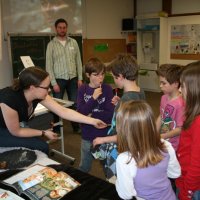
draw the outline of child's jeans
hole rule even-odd
[[[191,200],[200,200],[200,190],[196,191],[195,191],[193,195]],[[176,192],[177,190],[176,194],[177,200],[179,200],[178,196],[179,192],[179,191],[178,187],[177,189]]]
[[[91,169],[93,158],[93,157],[90,151],[92,143],[90,141],[86,140],[83,140],[82,138],[81,143],[81,157],[79,167],[80,170],[84,172],[88,173]]]
[[[193,196],[192,200],[200,200],[200,190],[199,190],[195,192]]]
[[[92,142],[91,142],[87,140],[83,140],[82,138],[81,143],[81,157],[79,167],[80,170],[87,173],[91,170],[92,163],[94,158],[91,152],[91,148]],[[104,169],[105,161],[106,160],[100,160],[100,164],[101,164],[104,172],[105,174],[105,167]]]

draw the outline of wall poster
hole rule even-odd
[[[170,55],[171,59],[179,59],[196,60],[200,60],[200,24],[190,24],[186,25],[172,25],[171,28],[171,51]]]

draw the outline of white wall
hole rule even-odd
[[[137,15],[139,15],[149,13],[154,13],[158,12],[162,10],[162,0],[137,0]]]
[[[195,61],[193,60],[187,60],[171,59],[170,56],[171,26],[172,25],[194,24],[200,24],[200,15],[192,16],[171,17],[167,18],[167,30],[166,28],[167,34],[161,36],[163,41],[167,41],[167,46],[162,46],[162,48],[165,48],[167,53],[162,55],[163,57],[160,59],[165,61],[166,59],[167,63],[172,63],[185,65],[189,63]],[[189,0],[191,1],[185,0],[172,0],[172,14],[179,14],[188,13],[199,12],[200,10],[200,1],[198,0]],[[146,0],[138,0],[137,3],[138,3],[137,8],[137,14],[141,16],[142,15],[146,16],[145,15],[153,13],[157,13],[162,10],[162,0],[150,0],[152,1]]]
[[[133,0],[82,0],[83,4],[83,38],[94,38],[101,39],[99,38],[109,39],[122,38],[126,36],[121,35],[121,24],[122,18],[129,18],[133,17]],[[7,41],[3,41],[3,47],[0,47],[0,53],[2,49],[3,59],[0,59],[0,88],[11,84],[12,80],[12,69],[11,65],[9,61],[8,54]],[[4,32],[3,28],[5,25],[1,29],[1,40]],[[2,16],[0,20],[2,23]],[[2,1],[0,0],[0,4]]]
[[[84,36],[90,39],[103,39],[107,38],[109,39],[122,38],[123,36],[121,33],[121,24],[122,18],[132,18],[133,16],[133,1],[131,0],[85,0],[86,7],[84,13],[85,17],[84,17],[83,21],[85,21],[85,31]]]
[[[7,41],[4,40],[3,33],[2,15],[2,1],[0,1],[0,33],[0,88],[10,85],[10,84],[12,80],[12,68],[9,62],[8,54]]]
[[[172,14],[192,13],[196,12],[200,12],[200,1],[198,0],[172,0]],[[139,15],[149,13],[153,13],[158,12],[162,10],[162,0],[137,0],[137,15]]]
[[[122,18],[129,18],[133,16],[133,0],[83,0],[83,38],[107,38],[111,39],[118,38],[122,38],[126,36],[121,35],[121,22]],[[3,27],[1,27],[6,25],[1,23],[0,33],[1,37],[0,42],[0,54],[2,53],[2,57],[0,56],[0,88],[11,84],[12,78],[12,68],[9,62],[7,43],[8,42],[3,40]],[[181,13],[186,13],[199,12],[200,8],[199,0],[172,0],[173,7],[172,14]],[[137,14],[147,13],[158,12],[162,10],[162,0],[137,0]],[[168,33],[168,40],[169,42],[170,29],[170,23],[180,23],[181,21],[184,23],[196,23],[200,24],[199,19],[195,18],[185,17],[187,18],[179,18],[175,19],[169,18]],[[178,63],[184,64],[190,62],[183,60],[169,60],[169,47],[168,45],[168,53],[167,57],[169,62]],[[0,10],[2,15],[2,9],[1,0],[0,1]],[[0,22],[2,22],[2,16],[1,17]]]
[[[200,12],[200,1],[198,0],[172,0],[172,14],[176,14],[189,13]]]

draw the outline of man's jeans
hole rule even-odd
[[[76,104],[77,98],[78,82],[78,78],[76,77],[70,80],[60,79],[56,79],[57,83],[58,84],[60,88],[60,92],[59,93],[55,93],[53,90],[53,97],[61,99],[63,99],[65,91],[66,91],[68,97],[68,101],[69,100],[74,102],[73,106],[71,108],[74,110],[78,109],[77,108],[77,102]],[[76,131],[80,128],[79,127],[78,123],[72,122],[72,126],[74,131]],[[59,120],[58,116],[54,116],[54,122],[58,122]]]

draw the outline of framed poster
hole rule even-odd
[[[200,60],[200,24],[190,24],[186,25],[172,25],[171,28],[171,50],[170,55],[171,59],[179,59],[196,60]]]

